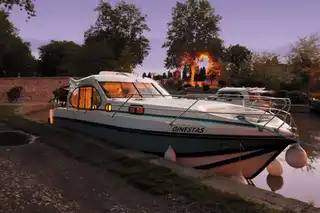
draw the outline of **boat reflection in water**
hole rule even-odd
[[[307,202],[311,202],[315,204],[315,206],[320,207],[320,198],[319,194],[320,188],[319,182],[320,178],[320,152],[311,147],[302,145],[308,156],[308,163],[303,169],[295,169],[289,166],[288,165],[285,159],[285,152],[282,152],[277,158],[283,166],[283,175],[280,177],[275,177],[270,175],[267,170],[265,170],[253,180],[255,186],[281,194],[286,197],[293,198]],[[315,147],[320,147],[320,115],[315,114],[301,113],[299,114],[294,114],[293,116],[300,131],[299,133],[302,140],[310,144]]]

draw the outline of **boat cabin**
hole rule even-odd
[[[125,100],[130,98],[134,99],[149,98],[163,97],[170,98],[170,95],[162,86],[152,79],[148,78],[143,78],[130,73],[115,72],[107,71],[103,71],[96,75],[92,75],[82,79],[78,80],[70,79],[70,87],[68,97],[70,101],[66,104],[79,109],[97,109],[101,105],[103,98],[105,103],[108,100],[124,99]]]

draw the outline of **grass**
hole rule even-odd
[[[280,210],[272,209],[266,206],[250,201],[246,200],[240,196],[226,193],[204,186],[195,182],[195,180],[183,178],[177,175],[170,170],[162,167],[138,160],[129,159],[109,150],[102,149],[97,144],[88,143],[88,139],[78,137],[69,132],[38,124],[20,117],[10,115],[6,114],[7,121],[11,126],[42,137],[41,138],[42,142],[59,150],[66,155],[96,167],[103,168],[123,178],[128,182],[137,188],[155,195],[164,195],[171,194],[185,197],[188,203],[188,207],[192,212],[196,212],[251,213],[292,213],[295,211],[288,209]],[[6,112],[12,112],[12,109]]]
[[[2,120],[15,115],[15,111],[20,107],[17,105],[2,105],[4,106],[0,106],[0,120]]]

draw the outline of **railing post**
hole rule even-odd
[[[120,107],[116,110],[112,116],[113,118],[117,113],[117,111],[118,113],[120,109],[135,95],[132,94]]]

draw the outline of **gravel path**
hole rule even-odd
[[[93,167],[64,156],[54,149],[43,144],[37,142],[23,147],[7,148],[0,148],[0,212],[7,213],[49,213],[53,212],[66,213],[73,213],[124,212],[137,212],[141,213],[148,212],[156,213],[173,212],[189,212],[184,210],[184,205],[180,205],[183,200],[169,196],[157,196],[146,193],[132,187],[120,178],[101,169]]]

